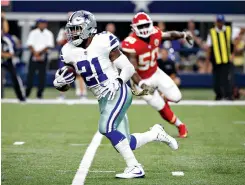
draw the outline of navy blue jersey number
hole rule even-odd
[[[108,77],[103,72],[101,68],[100,64],[98,60],[98,57],[94,58],[93,58],[91,62],[95,69],[97,74],[97,77],[92,77],[93,73],[92,71],[90,62],[86,60],[81,61],[77,62],[77,66],[79,70],[82,70],[83,66],[85,69],[85,71],[81,73],[81,75],[84,79],[87,86],[93,86],[98,84],[108,79]]]

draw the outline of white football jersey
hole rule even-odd
[[[64,45],[61,51],[61,60],[67,64],[71,64],[75,67],[77,74],[79,74],[83,77],[85,82],[87,86],[93,93],[97,98],[100,98],[101,92],[104,86],[108,83],[110,79],[115,79],[119,74],[118,70],[110,60],[109,55],[112,50],[119,47],[119,42],[116,36],[109,32],[102,32],[94,36],[92,41],[88,47],[84,49],[80,47],[76,47],[72,44],[68,43]]]

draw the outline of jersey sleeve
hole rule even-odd
[[[109,45],[108,50],[111,51],[119,48],[120,44],[119,40],[116,36],[109,32],[108,31],[109,37]]]
[[[159,27],[155,26],[154,25],[153,33],[155,33],[160,41],[161,43],[163,39],[165,33],[161,31]]]
[[[127,53],[136,53],[135,45],[136,41],[136,39],[134,37],[130,36],[127,37],[127,39],[126,37],[122,43],[121,47],[122,51],[126,52]]]
[[[73,63],[73,59],[69,56],[71,56],[71,52],[70,54],[69,49],[67,46],[67,44],[63,46],[60,53],[60,61],[66,63],[64,64],[68,64]]]
[[[119,39],[113,34],[109,32],[105,31],[100,33],[99,32],[97,39],[96,38],[97,45],[99,50],[102,50],[102,52],[107,53],[109,53],[114,50],[118,48],[119,48],[120,44]]]

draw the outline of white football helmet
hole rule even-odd
[[[92,13],[91,13],[87,11],[81,10],[79,11],[73,12],[68,19],[67,23],[65,28],[68,42],[72,43],[75,47],[76,46],[80,45],[83,41],[84,40],[93,35],[97,33],[97,25],[95,17]]]

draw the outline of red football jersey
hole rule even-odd
[[[138,68],[136,69],[139,75],[142,79],[145,79],[150,77],[156,72],[157,68],[157,62],[159,45],[161,44],[162,40],[162,33],[158,27],[154,27],[153,32],[150,36],[150,41],[151,42],[147,43],[139,38],[135,33],[132,33],[132,34],[123,40],[122,45],[122,50],[127,53],[135,53],[137,56]]]

